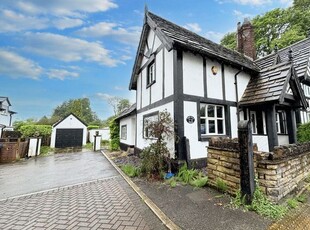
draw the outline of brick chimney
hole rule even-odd
[[[237,27],[237,51],[245,55],[254,60],[255,60],[256,56],[255,42],[254,39],[254,28],[249,19],[245,18],[243,23],[242,26],[240,22],[238,22]]]

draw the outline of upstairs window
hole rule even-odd
[[[200,126],[201,134],[204,135],[225,135],[225,121],[224,106],[218,105],[205,104],[201,104],[200,109]]]
[[[155,62],[154,60],[148,65],[147,70],[147,87],[151,86],[155,81]]]

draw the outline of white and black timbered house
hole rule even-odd
[[[207,148],[209,139],[215,136],[237,138],[237,124],[240,119],[253,119],[254,142],[258,142],[258,149],[269,150],[280,143],[290,143],[296,141],[296,124],[295,113],[296,109],[305,109],[307,104],[304,94],[299,82],[300,69],[294,58],[299,53],[292,48],[293,60],[282,56],[289,55],[284,49],[277,54],[255,61],[254,35],[252,25],[247,21],[238,25],[238,53],[210,41],[184,28],[170,22],[146,10],[143,28],[129,86],[129,90],[136,90],[136,112],[135,139],[135,149],[139,151],[148,146],[152,140],[144,126],[147,121],[157,119],[159,112],[166,110],[171,114],[176,124],[176,131],[179,141],[167,143],[173,155],[179,159],[199,160],[207,157]],[[184,138],[189,138],[190,150],[190,156],[186,156],[184,145]],[[286,129],[287,138],[281,139],[279,133]],[[279,123],[285,119],[286,128]]]
[[[10,131],[13,130],[12,123],[12,116],[17,112],[11,111],[10,106],[11,108],[11,104],[8,97],[4,97],[0,96],[0,139],[2,136],[3,131],[8,130]]]

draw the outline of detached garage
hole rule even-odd
[[[86,144],[87,132],[87,125],[77,117],[73,114],[72,113],[66,117],[53,125],[51,137],[51,148],[56,148],[77,147],[81,147]]]

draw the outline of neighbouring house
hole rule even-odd
[[[135,147],[136,143],[136,104],[132,104],[129,108],[124,110],[121,114],[117,116],[115,120],[119,122],[120,131],[119,135],[120,139],[120,148],[126,152],[128,148],[132,148]]]
[[[12,123],[12,116],[17,113],[10,110],[11,104],[8,97],[4,97],[0,96],[0,139],[2,136],[2,132],[6,130],[13,130]]]
[[[50,147],[53,148],[79,147],[81,147],[86,144],[87,136],[87,126],[85,123],[72,113],[68,115],[68,116],[54,124],[52,127],[51,142]]]
[[[228,49],[158,16],[146,10],[143,27],[130,81],[129,90],[136,90],[136,109],[120,117],[120,127],[121,143],[128,145],[134,145],[136,153],[148,146],[154,139],[148,133],[144,125],[148,121],[157,119],[160,111],[168,111],[172,116],[176,125],[176,133],[179,141],[172,141],[168,143],[172,155],[181,160],[188,159],[198,161],[207,157],[207,147],[211,137],[237,137],[237,127],[238,121],[252,119],[253,140],[261,151],[272,151],[275,146],[296,142],[296,131],[297,123],[309,121],[308,107],[310,78],[309,68],[310,62],[310,38],[306,39],[255,61],[254,32],[251,23],[246,20],[242,24],[238,23],[237,39],[238,45],[238,52]],[[186,155],[185,144],[186,137],[189,141],[190,156]],[[134,137],[129,143],[126,142],[129,136]]]

